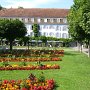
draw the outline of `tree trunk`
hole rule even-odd
[[[80,45],[80,51],[82,54],[82,42]]]
[[[10,52],[12,52],[12,47],[13,41],[10,41]]]
[[[80,44],[81,43],[77,42],[78,51],[80,52]]]
[[[29,49],[29,40],[28,42],[28,51]]]
[[[3,48],[3,39],[1,37],[1,44]]]
[[[89,40],[88,51],[88,57],[90,57],[90,42]]]

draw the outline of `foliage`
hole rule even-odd
[[[25,37],[21,38],[21,41],[24,42],[24,47],[29,41],[29,36],[23,36]]]
[[[70,10],[69,14],[67,20],[68,18],[69,29],[69,33],[73,39],[80,41],[84,40],[85,38],[85,33],[83,29],[80,25],[80,23],[82,19],[82,12],[80,8],[79,10],[80,6],[78,2],[81,0],[77,1],[79,0],[75,1],[77,0],[74,0],[74,3]]]
[[[32,29],[34,33],[34,37],[38,37],[39,35],[39,25],[37,24],[33,24]]]
[[[64,48],[65,52],[65,56],[63,57],[63,61],[61,62],[57,62],[55,61],[54,63],[56,63],[60,65],[61,67],[61,69],[59,70],[42,70],[46,79],[52,78],[56,81],[59,86],[56,90],[62,90],[60,89],[65,90],[90,90],[90,72],[89,74],[90,70],[90,59],[84,54],[82,54],[76,51],[72,51],[74,50],[70,48]],[[0,79],[5,80],[12,80],[12,79],[16,80],[20,79],[18,80],[22,79],[21,80],[25,79],[29,74],[30,76],[30,73],[32,73],[36,76],[39,76],[41,74],[41,70],[37,70],[33,71],[34,70],[29,70],[23,71],[25,70],[18,70],[8,71],[4,70],[6,71],[0,71]],[[63,48],[57,48],[58,50]],[[54,64],[52,63],[54,62],[50,62],[50,64]],[[48,47],[47,49],[49,49]],[[18,61],[17,63],[19,63]],[[14,63],[15,65],[15,62]]]
[[[4,65],[5,67],[11,65],[7,62],[9,61],[3,61],[2,63],[3,67]]]
[[[88,40],[89,44],[88,46],[89,48],[88,52],[89,50],[88,57],[90,57],[90,0],[74,0],[74,3],[70,10],[70,12],[68,16],[69,30],[70,33],[73,38],[81,42],[84,40]]]
[[[23,22],[22,22],[17,19],[15,20],[3,19],[1,20],[0,21],[0,31],[2,31],[3,32],[2,37],[7,39],[10,43],[10,49],[12,52],[12,44],[15,39],[18,38],[24,37],[26,33],[27,33],[26,28]]]
[[[21,66],[27,66],[27,63],[24,61],[22,61],[21,64]]]
[[[39,39],[44,43],[48,42],[47,41],[47,37],[45,36],[40,36]]]
[[[4,9],[3,8],[0,4],[0,10]]]
[[[41,72],[41,74],[39,76],[38,81],[41,82],[45,82],[45,77],[43,72]]]

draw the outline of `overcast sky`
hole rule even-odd
[[[73,4],[73,0],[0,0],[0,5],[3,7],[8,8],[12,8],[10,7],[15,8],[21,7],[28,8],[65,8],[69,9]]]

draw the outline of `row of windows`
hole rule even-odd
[[[32,23],[36,22],[40,23],[41,22],[48,23],[46,22],[55,23],[53,22],[58,23],[67,23],[67,19],[65,18],[7,18],[10,19],[20,19],[18,20],[22,21],[26,23],[32,22]],[[4,17],[4,19],[5,19],[5,18]]]
[[[40,32],[39,35],[43,36],[47,36],[60,38],[68,38],[69,37],[67,33],[57,33],[49,32],[51,33],[44,32]],[[30,32],[30,36],[33,36],[33,32]]]
[[[67,31],[68,29],[67,25],[62,26],[56,25],[57,26],[49,25],[40,25],[40,30],[47,29],[55,29],[57,31]],[[26,26],[28,30],[32,30],[32,26],[30,25],[26,25]]]

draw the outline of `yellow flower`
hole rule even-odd
[[[6,88],[6,90],[9,90],[9,88]]]
[[[19,65],[16,64],[12,65],[12,67],[19,67],[17,66]]]
[[[34,86],[37,86],[37,84],[34,84]]]
[[[48,64],[47,67],[48,67],[52,66]]]

